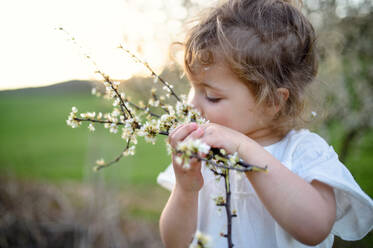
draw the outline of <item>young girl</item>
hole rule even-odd
[[[270,248],[275,247],[332,247],[334,234],[346,240],[359,240],[373,228],[373,202],[359,187],[333,150],[320,136],[305,129],[299,129],[301,123],[305,89],[313,80],[317,72],[317,64],[315,50],[315,35],[312,26],[296,7],[284,0],[231,0],[223,3],[209,12],[190,32],[185,43],[185,68],[191,83],[189,101],[210,122],[201,126],[194,123],[181,125],[174,129],[168,139],[174,149],[178,143],[186,139],[200,139],[212,147],[223,148],[231,154],[237,152],[240,158],[251,165],[268,166],[268,172],[248,172],[244,174],[234,171],[230,171],[230,178],[232,195],[231,204],[239,216],[232,219],[232,236],[234,247]],[[160,234],[166,247],[187,247],[191,243],[196,243],[195,234],[197,230],[211,237],[210,247],[227,247],[227,239],[220,234],[226,232],[227,222],[225,211],[220,211],[213,198],[226,195],[223,180],[217,181],[215,175],[197,159],[191,159],[191,168],[185,169],[173,159],[173,164],[158,176],[158,183],[173,191],[160,217]]]

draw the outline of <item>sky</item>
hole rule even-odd
[[[119,44],[124,44],[133,51],[138,51],[141,57],[148,62],[159,73],[165,64],[169,63],[168,50],[170,43],[174,41],[182,41],[185,30],[183,24],[187,14],[193,16],[192,10],[187,10],[180,5],[183,0],[6,0],[0,2],[0,90],[42,86],[75,79],[101,79],[89,61],[84,58],[83,54],[89,54],[96,62],[100,68],[114,79],[127,79],[134,75],[149,75],[142,65],[134,63],[130,58],[117,48]],[[56,31],[56,27],[62,27],[72,35],[82,48],[80,49],[71,42],[69,36],[60,31]],[[190,0],[197,6],[202,8],[211,4],[215,0]],[[342,13],[347,0],[337,0]],[[362,0],[348,0],[357,4]],[[309,0],[309,4],[318,0]]]
[[[142,65],[134,63],[124,52],[117,48],[119,44],[123,44],[140,55],[153,66],[159,72],[168,59],[168,47],[171,42],[179,40],[183,35],[182,20],[187,14],[185,9],[180,4],[181,0],[104,0],[13,0],[0,2],[0,90],[41,86],[74,79],[101,79],[98,75],[94,73],[95,69],[89,61],[82,54],[90,54],[101,69],[115,79],[127,79],[136,74],[148,74]],[[62,27],[70,33],[82,47],[74,46],[69,37],[63,32],[55,30],[58,27]],[[137,48],[141,47],[141,51]]]

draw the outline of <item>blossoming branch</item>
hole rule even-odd
[[[92,90],[92,94],[112,101],[113,108],[111,112],[104,113],[100,112],[94,112],[78,113],[78,109],[74,106],[68,117],[66,123],[73,128],[80,127],[84,121],[88,123],[88,128],[91,132],[95,132],[95,125],[101,124],[112,133],[120,133],[122,139],[126,140],[126,144],[121,153],[116,157],[107,163],[102,159],[97,160],[94,168],[96,171],[118,162],[123,156],[134,155],[137,142],[137,137],[144,137],[145,141],[154,144],[156,141],[156,135],[168,135],[178,125],[185,123],[195,122],[199,124],[209,123],[200,114],[197,110],[187,103],[185,95],[178,96],[174,91],[173,86],[162,78],[150,67],[148,63],[143,61],[122,45],[118,47],[129,55],[134,61],[143,64],[150,72],[155,84],[160,83],[165,94],[159,95],[154,87],[151,91],[151,96],[147,103],[140,102],[136,104],[129,99],[124,92],[120,92],[119,88],[120,82],[111,80],[110,77],[100,70],[94,60],[89,55],[83,54],[96,68],[96,73],[100,74],[104,81],[105,91],[101,92],[94,88]],[[192,158],[196,158],[201,161],[218,177],[224,178],[226,194],[215,199],[216,206],[225,207],[227,218],[227,233],[220,234],[227,239],[228,247],[233,247],[232,238],[232,218],[237,216],[236,210],[231,211],[230,200],[231,193],[229,179],[229,170],[235,170],[240,172],[255,171],[265,171],[268,169],[248,164],[238,157],[237,153],[233,154],[229,154],[223,149],[213,148],[198,139],[180,142],[175,150],[168,146],[168,152],[176,154],[176,161],[186,169],[190,168],[189,161]],[[197,232],[196,236],[199,247],[207,247],[207,238],[202,234]],[[71,39],[75,45],[79,46],[75,39],[66,31],[62,28],[58,29],[64,31]],[[171,96],[176,99],[176,104],[173,106],[167,103]],[[163,115],[157,114],[151,110],[159,110],[164,113]]]

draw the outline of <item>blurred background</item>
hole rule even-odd
[[[114,135],[99,127],[91,134],[85,126],[72,130],[65,122],[72,106],[76,106],[81,112],[110,110],[111,103],[90,95],[91,88],[101,80],[91,62],[84,58],[84,54],[90,54],[100,68],[113,78],[122,82],[120,88],[137,100],[147,97],[153,81],[143,65],[135,63],[116,46],[124,44],[143,58],[163,77],[174,84],[178,94],[187,92],[187,83],[179,63],[182,56],[180,47],[170,46],[172,42],[183,41],[185,31],[192,24],[191,17],[215,1],[189,0],[106,0],[69,0],[61,1],[33,0],[0,1],[0,28],[2,35],[0,42],[0,216],[0,247],[161,247],[157,221],[170,193],[156,185],[156,176],[170,164],[163,136],[159,137],[156,145],[145,144],[140,138],[135,157],[126,157],[113,166],[97,173],[91,172],[95,162],[99,157],[109,161],[122,151],[124,144],[119,135]],[[321,134],[335,149],[363,190],[372,198],[373,194],[373,6],[372,0],[305,0],[301,11],[309,17],[317,32],[320,57],[319,76],[313,90],[315,100],[323,99],[315,109],[318,114],[316,119],[323,119],[311,128]],[[371,232],[362,241],[348,242],[336,238],[334,247],[373,247],[373,236]],[[60,31],[55,30],[63,26],[81,45],[81,49],[73,45],[70,38]]]

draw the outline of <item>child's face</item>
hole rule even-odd
[[[256,103],[254,96],[245,84],[241,81],[222,63],[217,63],[207,67],[202,67],[193,77],[191,81],[191,89],[188,96],[188,102],[200,111],[202,115],[211,122],[231,128],[244,134],[255,140],[263,135],[268,135],[269,127],[274,114],[270,114],[272,111]]]

